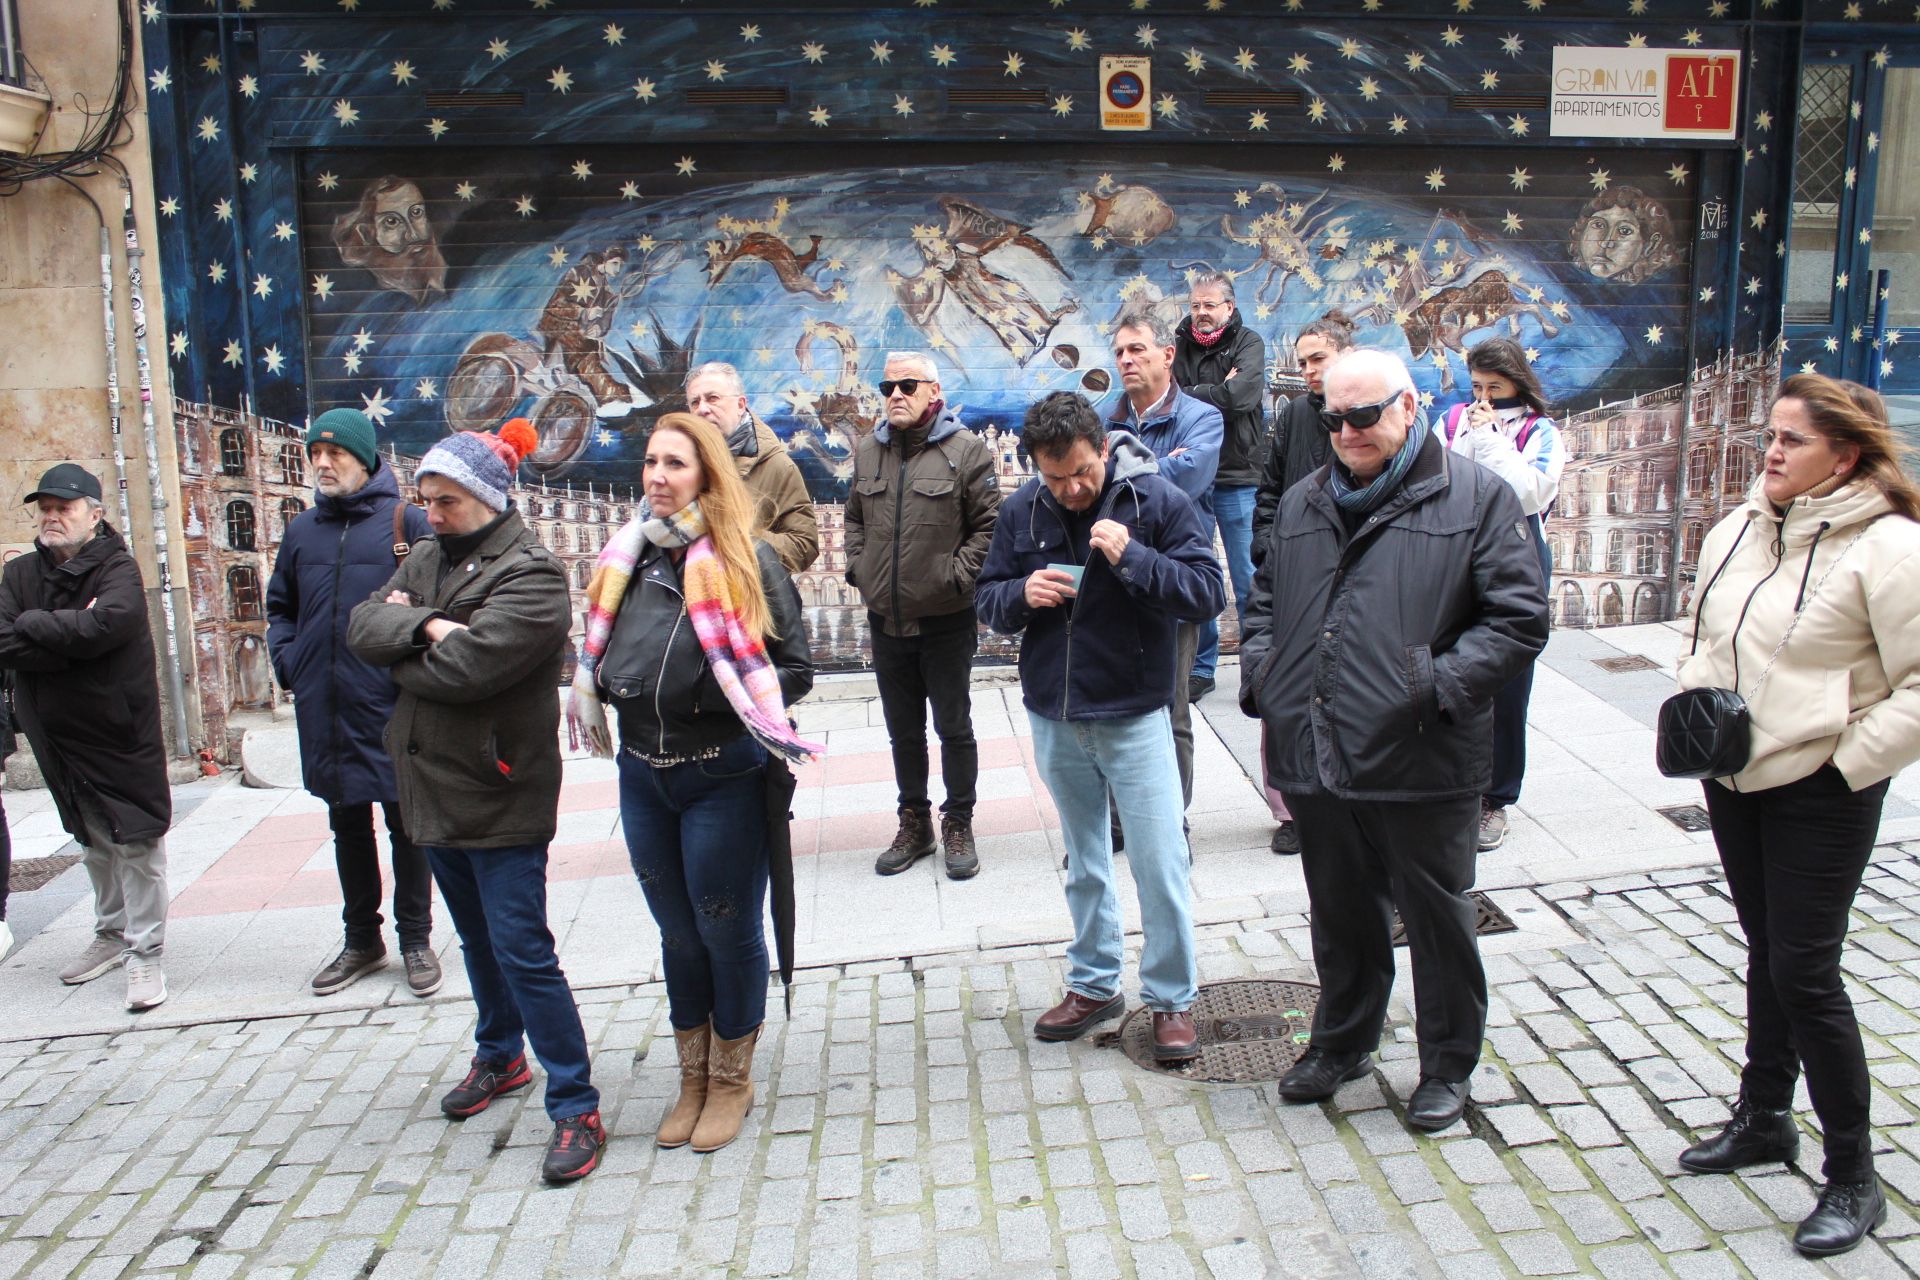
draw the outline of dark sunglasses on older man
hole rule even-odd
[[[1320,417],[1323,427],[1330,433],[1338,433],[1345,425],[1364,430],[1375,425],[1387,409],[1396,403],[1404,392],[1397,392],[1378,403],[1354,407],[1341,411],[1321,410]]]
[[[910,397],[917,393],[924,380],[920,379],[909,378],[894,380],[883,380],[878,383],[878,389],[883,398],[890,398],[894,393],[896,389],[902,394]]]

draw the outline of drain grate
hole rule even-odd
[[[1643,656],[1635,654],[1629,654],[1616,657],[1592,660],[1595,665],[1611,673],[1625,673],[1661,670],[1659,664]]]
[[[1516,931],[1518,926],[1481,891],[1469,891],[1466,896],[1475,906],[1475,932],[1478,937]],[[1407,945],[1404,926],[1396,909],[1393,917],[1392,940],[1395,947]]]
[[[1305,1050],[1320,991],[1315,985],[1273,980],[1238,980],[1200,985],[1192,1012],[1198,1033],[1200,1056],[1183,1064],[1156,1063],[1151,1052],[1152,1031],[1150,1011],[1136,1007],[1116,1031],[1105,1034],[1098,1043],[1119,1045],[1128,1058],[1145,1069],[1185,1079],[1219,1083],[1277,1080],[1291,1068]]]
[[[13,863],[8,880],[9,893],[21,893],[39,889],[81,860],[80,854],[65,854],[41,858],[20,860]]]
[[[1711,829],[1709,815],[1703,806],[1696,804],[1685,804],[1661,808],[1656,811],[1682,830],[1688,832],[1705,832]]]

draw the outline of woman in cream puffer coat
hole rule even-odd
[[[1690,1172],[1718,1172],[1794,1158],[1799,1142],[1790,1102],[1801,1067],[1824,1135],[1826,1188],[1793,1240],[1800,1252],[1819,1257],[1849,1250],[1887,1214],[1869,1151],[1869,1078],[1861,1038],[1839,971],[1849,912],[1875,840],[1890,779],[1920,754],[1920,494],[1903,473],[1881,397],[1859,385],[1805,373],[1787,380],[1772,408],[1763,475],[1744,504],[1714,527],[1701,547],[1696,649],[1680,664],[1680,686],[1736,689],[1750,705],[1752,748],[1744,770],[1703,784],[1714,836],[1748,948],[1748,1042],[1741,1094],[1727,1127],[1678,1157]]]

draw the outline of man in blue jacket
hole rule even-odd
[[[997,632],[1022,634],[1019,667],[1038,768],[1055,802],[1069,854],[1066,894],[1075,929],[1066,998],[1036,1021],[1034,1035],[1042,1040],[1070,1040],[1125,1009],[1121,978],[1123,943],[1105,796],[1114,795],[1140,904],[1144,937],[1140,973],[1143,1000],[1152,1012],[1154,1056],[1171,1062],[1193,1058],[1199,1049],[1191,1013],[1197,981],[1183,815],[1168,707],[1184,682],[1192,655],[1175,662],[1173,630],[1217,614],[1224,605],[1224,578],[1194,506],[1161,473],[1163,465],[1134,434],[1104,428],[1090,404],[1072,393],[1058,391],[1029,409],[1022,438],[1039,474],[1004,503],[975,592],[979,615]]]
[[[343,900],[344,946],[311,980],[315,995],[331,995],[386,964],[380,907],[382,885],[371,809],[380,803],[389,834],[393,872],[393,911],[409,990],[421,998],[440,988],[443,973],[431,947],[431,878],[425,855],[411,842],[399,815],[393,767],[382,740],[397,697],[391,675],[362,661],[345,643],[351,609],[391,578],[412,543],[432,534],[424,510],[403,501],[393,471],[378,455],[373,424],[361,411],[338,407],[315,418],[306,436],[316,503],[288,523],[267,593],[269,651],[277,681],[293,692],[305,787],[327,803]]]
[[[1209,549],[1214,543],[1213,488],[1225,435],[1221,410],[1182,391],[1172,376],[1177,343],[1173,332],[1151,313],[1136,313],[1123,317],[1113,335],[1113,355],[1125,395],[1107,427],[1130,432],[1159,459],[1161,476],[1189,498],[1198,513],[1204,542]],[[1190,702],[1194,687],[1188,676],[1194,669],[1204,627],[1224,608],[1224,600],[1211,614],[1179,625],[1174,635],[1177,666],[1180,674],[1170,708],[1184,806],[1191,803],[1193,747]]]

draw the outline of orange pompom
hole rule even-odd
[[[497,433],[500,440],[511,448],[516,456],[509,470],[517,470],[519,462],[537,450],[539,446],[539,435],[528,419],[517,416],[503,424]]]

